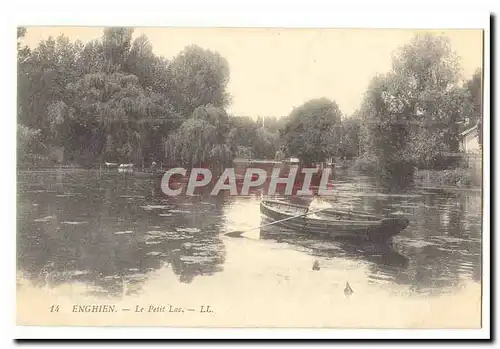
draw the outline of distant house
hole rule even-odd
[[[473,127],[466,130],[461,133],[460,134],[460,150],[466,153],[479,153],[481,148],[480,147],[478,138],[478,134],[477,125]]]

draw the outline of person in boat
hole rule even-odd
[[[318,211],[319,210],[331,208],[334,206],[330,203],[321,198],[317,193],[314,193],[313,199],[309,205],[308,210],[308,212]],[[312,218],[321,218],[315,213],[311,213],[307,215],[307,217]]]

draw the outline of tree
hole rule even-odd
[[[25,27],[18,27],[17,30],[17,39],[21,38],[25,36],[27,31]]]
[[[389,177],[401,179],[411,177],[413,166],[432,168],[441,164],[447,153],[458,152],[458,137],[460,128],[470,111],[467,101],[467,93],[459,84],[459,71],[456,56],[451,49],[448,39],[442,37],[426,34],[416,36],[410,43],[399,49],[393,59],[392,70],[388,74],[374,78],[368,89],[361,108],[365,153],[376,160],[378,171]]]
[[[218,108],[211,106],[199,107],[194,111],[189,119],[183,122],[179,129],[168,137],[167,139],[165,152],[168,158],[187,164],[194,165],[199,165],[211,163],[217,163],[221,164],[232,160],[234,154],[234,150],[228,142],[228,116],[224,109]]]
[[[26,165],[30,164],[35,161],[38,156],[42,151],[43,145],[40,141],[41,130],[35,130],[21,124],[17,124],[17,158],[18,164],[22,165]]]
[[[260,127],[257,131],[256,135],[256,139],[255,143],[253,147],[254,151],[254,157],[262,159],[274,159],[276,152],[279,148],[280,140],[279,142],[279,137],[278,133],[274,133],[270,132],[263,127]]]
[[[102,72],[104,71],[106,65],[102,42],[98,40],[90,41],[82,47],[77,59],[77,73],[79,77],[81,77],[87,74]]]
[[[171,85],[172,101],[177,111],[186,116],[191,115],[197,107],[209,105],[219,108],[223,108],[227,106],[229,102],[229,96],[226,90],[229,79],[229,67],[227,61],[217,53],[193,45],[187,47],[177,56],[173,60],[168,67],[168,72]]]
[[[408,134],[408,126],[405,121],[404,116],[399,113],[391,113],[390,104],[391,101],[387,100],[392,83],[390,76],[376,76],[370,83],[361,106],[360,112],[364,129],[364,149],[368,157],[376,159],[379,174],[384,174],[392,171],[391,167],[395,164],[405,162],[404,153],[404,146],[406,145]]]
[[[295,156],[300,158],[304,162],[311,163],[324,161],[328,156],[336,156],[338,153],[338,146],[340,138],[340,127],[341,113],[336,103],[324,98],[309,101],[297,108],[295,108],[287,118],[285,126],[281,131],[281,136],[285,144],[288,156]]]
[[[149,88],[156,92],[165,92],[168,84],[167,77],[167,67],[168,63],[165,59],[156,56],[153,52],[153,48],[147,37],[143,34],[134,40],[133,42],[125,63],[124,71],[130,74],[137,76],[141,85],[145,88]]]
[[[141,149],[142,143],[145,138],[145,122],[152,120],[160,120],[166,113],[165,106],[146,92],[139,83],[138,78],[134,75],[96,73],[98,74],[88,74],[74,84],[68,85],[78,125],[86,129],[88,137],[85,145],[92,148],[92,152],[97,158],[103,156],[122,161],[138,161],[142,156]]]
[[[50,144],[61,146],[65,146],[69,140],[69,132],[71,127],[71,123],[74,121],[74,109],[69,107],[62,101],[57,101],[49,105],[47,115],[51,134],[47,135],[47,139]]]
[[[354,115],[342,121],[341,133],[339,149],[339,156],[346,158],[351,158],[355,157],[359,155],[360,141],[360,125],[361,121],[358,114]]]
[[[125,71],[126,63],[131,46],[132,35],[134,30],[133,28],[114,27],[104,29],[102,40],[102,48],[105,62],[106,62],[105,68],[108,73],[123,71]]]
[[[105,28],[101,38],[84,44],[78,41],[72,42],[63,36],[43,40],[32,50],[22,45],[22,38],[27,30],[18,27],[18,123],[27,130],[37,130],[37,141],[48,149],[52,146],[63,147],[68,161],[83,164],[104,160],[126,162],[138,162],[145,159],[151,160],[163,157],[165,140],[189,117],[195,120],[202,120],[216,128],[215,139],[209,158],[228,158],[227,134],[229,130],[229,118],[224,109],[230,99],[225,89],[229,78],[228,62],[217,53],[190,46],[180,53],[172,64],[162,57],[156,56],[148,39],[144,35],[132,40],[133,28]],[[193,125],[186,124],[186,130],[193,130]],[[36,151],[45,152],[44,147],[38,147]]]
[[[279,137],[278,132],[271,132],[266,128],[262,126],[262,120],[258,117],[256,121],[249,117],[232,117],[230,120],[230,131],[228,137],[228,142],[234,151],[237,157],[248,158],[273,159],[275,158],[275,154],[279,146]]]
[[[51,37],[44,41],[41,41],[38,46],[19,62],[18,79],[18,104],[20,108],[19,118],[21,123],[33,128],[44,130],[49,128],[48,116],[47,115],[49,105],[53,102],[66,99],[66,88],[67,84],[75,80],[77,75],[76,71],[76,62],[79,50],[78,44],[72,44],[65,36],[60,36],[55,39]]]
[[[482,117],[483,119],[482,100],[483,96],[482,91],[482,70],[478,68],[471,79],[467,81],[465,85],[470,95],[470,102],[472,105],[472,110],[471,117],[467,121],[465,128],[469,128],[475,125],[479,126],[478,127],[478,138],[480,146],[482,147]]]

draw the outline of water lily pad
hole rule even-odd
[[[45,216],[47,217],[39,218],[35,219],[34,222],[47,222],[52,221],[50,220],[57,218],[54,216]]]

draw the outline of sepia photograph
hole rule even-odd
[[[199,328],[428,329],[482,329],[482,318],[484,249],[483,210],[483,161],[484,109],[484,55],[485,33],[483,29],[137,27],[121,26],[17,26],[16,323],[20,326],[142,326]]]

